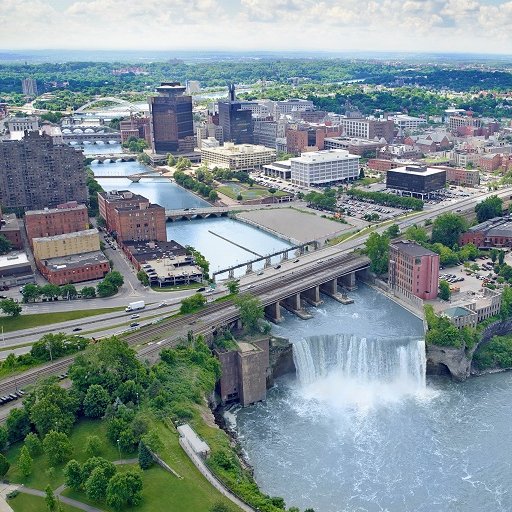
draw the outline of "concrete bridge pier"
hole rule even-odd
[[[342,286],[346,288],[347,290],[352,291],[356,289],[357,289],[356,280],[356,273],[354,272],[350,272],[352,273],[346,275],[339,278],[340,284]]]
[[[338,292],[338,277],[325,283],[320,286],[320,291],[325,294],[337,301],[343,304],[348,304],[353,303],[353,300],[348,298],[347,296],[342,294]]]
[[[253,270],[252,263],[248,263],[246,267],[246,274],[249,274],[253,272]]]
[[[271,322],[276,323],[280,323],[283,319],[281,315],[281,308],[279,300],[278,302],[269,305],[265,307],[265,315]]]
[[[265,259],[264,268],[268,268],[271,267],[272,263],[271,262],[271,258],[267,258]]]
[[[234,269],[230,269],[228,273],[228,278],[230,279],[234,279]]]
[[[280,261],[284,261],[283,262],[288,260],[289,259],[288,252],[289,251],[287,251],[282,254],[282,260]]]
[[[304,300],[310,304],[316,307],[322,304],[323,302],[320,297],[320,288],[321,287],[317,286],[310,289],[304,291],[303,294]]]
[[[283,301],[282,306],[289,311],[293,313],[300,318],[304,320],[310,319],[314,317],[302,307],[301,293],[297,293],[287,298]]]

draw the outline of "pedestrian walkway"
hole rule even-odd
[[[76,500],[66,497],[62,496],[56,493],[55,494],[61,502],[86,512],[103,512],[102,510]],[[23,486],[19,486],[18,491],[22,493],[37,496],[43,498],[46,496],[45,492],[37,489],[33,489],[28,487]]]
[[[190,445],[184,437],[180,437],[179,442],[183,449],[197,468],[210,483],[213,486],[226,497],[238,506],[239,508],[245,512],[256,512],[256,510],[241,500],[219,481],[211,472],[204,462],[193,450]]]
[[[18,489],[19,486],[10,484],[0,483],[0,512],[14,512],[12,508],[7,501],[7,495],[12,492]]]

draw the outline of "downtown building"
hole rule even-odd
[[[447,181],[446,174],[446,170],[438,168],[429,167],[422,165],[408,165],[386,171],[386,188],[398,191],[402,194],[406,193],[412,196],[420,196],[421,198],[444,189]]]
[[[253,144],[254,140],[253,129],[252,111],[248,108],[246,109],[242,108],[242,102],[236,101],[235,92],[235,88],[233,84],[229,84],[228,89],[229,98],[228,101],[219,101],[217,105],[218,106],[219,124],[223,130],[223,137],[224,141],[229,141],[238,144]]]
[[[332,150],[316,151],[304,153],[299,157],[290,159],[291,167],[291,182],[294,184],[307,187],[314,186],[325,186],[345,182],[356,179],[359,175],[360,169],[359,161],[361,157],[351,154],[347,151],[339,149]]]
[[[388,143],[392,143],[394,138],[395,125],[392,120],[371,119],[361,118],[348,118],[340,117],[335,120],[344,130],[344,135],[351,137],[355,137],[365,139],[383,139]]]
[[[184,153],[193,151],[195,142],[193,125],[192,102],[192,96],[184,94],[186,88],[178,82],[164,82],[156,90],[159,96],[154,96],[149,99],[151,146],[154,153]]]
[[[438,294],[439,280],[439,255],[430,250],[423,247],[415,242],[409,241],[397,241],[391,243],[389,249],[389,258],[388,283],[392,291],[401,295],[415,303],[414,297],[423,300],[432,300],[436,298]]]
[[[212,168],[216,166],[226,168],[233,170],[250,170],[259,168],[276,160],[276,150],[261,145],[243,144],[236,144],[228,142],[221,147],[207,147],[203,146],[201,149],[201,162]]]
[[[26,78],[21,80],[22,88],[22,93],[26,96],[36,97],[38,94],[38,90],[37,83],[36,79],[28,78]]]
[[[21,140],[0,140],[0,203],[5,208],[24,210],[51,208],[68,201],[86,202],[88,198],[83,153],[63,144],[58,144],[49,136],[35,131],[25,133],[25,137]]]

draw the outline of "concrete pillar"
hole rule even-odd
[[[333,279],[325,283],[320,286],[321,291],[325,292],[328,295],[335,295],[337,292],[337,279]]]
[[[354,290],[357,288],[356,283],[356,275],[354,271],[349,274],[341,277],[341,284],[350,291],[350,290]]]
[[[274,323],[280,323],[282,320],[281,311],[281,307],[279,302],[275,303],[265,307],[265,314],[268,319]]]
[[[265,261],[264,268],[268,268],[271,267],[272,263],[271,262],[271,258],[266,258]]]
[[[230,269],[228,275],[229,279],[233,279],[234,277],[234,269]]]
[[[288,260],[288,251],[285,251],[282,255],[282,261],[284,261]]]
[[[303,292],[304,296],[305,299],[310,303],[316,306],[321,305],[322,301],[320,297],[320,290],[319,286],[316,286]]]
[[[246,274],[249,274],[253,272],[252,263],[248,263],[246,269]]]
[[[300,310],[301,308],[301,298],[300,293],[296,293],[298,294],[295,294],[290,297],[286,298],[286,302],[292,309],[296,310]]]

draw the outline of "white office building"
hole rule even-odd
[[[356,155],[352,155],[348,151],[339,149],[333,149],[331,150],[302,153],[300,157],[291,159],[291,179],[292,183],[302,186],[322,186],[352,180],[359,176],[360,167],[359,163],[360,157]]]
[[[410,132],[418,129],[422,125],[426,125],[426,120],[418,117],[415,117],[403,114],[398,114],[390,117],[399,130],[399,134],[403,135],[407,132]]]

